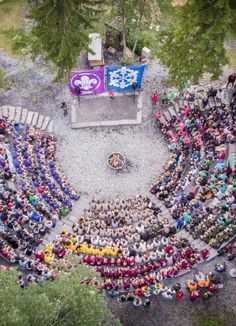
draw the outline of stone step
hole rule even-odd
[[[36,126],[37,128],[41,128],[42,124],[44,120],[44,116],[43,115],[39,115],[38,120],[38,122]]]
[[[18,124],[20,121],[21,114],[22,110],[22,107],[21,106],[17,106],[16,108],[15,106],[15,120]]]
[[[231,144],[230,142],[229,147],[229,153],[228,157],[232,160],[232,166],[234,167],[236,163],[236,144],[234,143]]]
[[[77,213],[81,214],[82,213],[81,210],[81,206],[76,204],[74,204],[72,210],[72,215],[75,216],[77,215]]]
[[[45,117],[41,127],[41,130],[46,130],[48,125],[50,121],[50,117],[46,116],[48,117]]]
[[[8,110],[8,106],[3,106],[3,118],[8,118],[9,113]]]
[[[76,216],[70,215],[69,217],[69,221],[73,222],[71,223],[76,223],[78,221],[78,217]]]
[[[78,219],[77,217],[75,222],[70,220],[71,219],[67,220],[69,219],[64,220],[64,225],[69,228],[73,228],[71,227],[75,224],[74,223],[78,221]]]
[[[28,110],[25,108],[22,109],[22,110],[20,122],[23,124],[25,124],[26,118],[27,118]]]
[[[178,232],[177,233],[178,238],[182,237],[186,238],[189,237],[189,233],[184,229],[182,229]]]
[[[10,106],[8,107],[9,113],[9,119],[10,121],[14,121],[15,119],[15,111],[16,111],[14,106]]]
[[[71,108],[71,123],[76,123],[77,121],[77,116],[76,109],[75,105],[72,105]]]
[[[181,110],[184,106],[184,101],[183,100],[179,100],[179,106]]]
[[[26,120],[26,124],[31,125],[32,120],[33,118],[34,112],[32,111],[28,111],[27,119]]]
[[[175,110],[173,106],[170,106],[168,109],[171,116],[173,117],[175,114],[176,116],[176,114]]]
[[[53,232],[57,234],[60,233],[62,226],[62,224],[59,224],[57,223],[54,228],[51,229],[51,232]]]
[[[165,112],[163,112],[163,114],[166,120],[169,121],[171,120],[171,118],[170,114],[168,110],[165,110]]]
[[[37,124],[39,113],[38,112],[34,112],[33,118],[31,124],[31,125],[35,127]]]
[[[48,125],[47,130],[50,134],[51,133],[53,132],[53,124],[52,120],[51,120]]]
[[[176,102],[175,105],[175,109],[178,114],[180,113],[180,108],[178,102]]]
[[[212,247],[209,251],[209,258],[208,256],[207,261],[209,261],[217,256],[218,256],[218,255],[217,251],[213,248]]]
[[[42,243],[38,245],[37,250],[38,251],[40,251],[44,249],[44,245]]]
[[[202,243],[203,242],[199,239],[194,239],[192,242],[192,244],[198,247],[200,247]]]

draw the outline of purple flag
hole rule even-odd
[[[71,73],[69,87],[72,94],[76,96],[83,96],[97,94],[103,93],[105,91],[104,78],[104,66],[103,68],[95,70],[90,70],[77,72],[77,71]]]

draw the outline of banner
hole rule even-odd
[[[131,66],[123,67],[125,66],[119,67],[107,67],[107,90],[113,90],[119,92],[125,91],[129,91],[133,90],[132,83],[134,82],[138,83],[137,84],[135,89],[140,89],[142,86],[142,79],[145,67],[144,65],[140,66]]]
[[[83,96],[103,93],[105,91],[104,78],[104,66],[103,68],[95,70],[91,70],[76,72],[76,71],[71,73],[69,87],[72,94],[76,96]]]

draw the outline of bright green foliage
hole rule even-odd
[[[197,324],[197,326],[223,326],[223,324],[221,320],[217,317],[208,317],[208,318],[200,320]]]
[[[143,30],[142,32],[141,30],[139,37],[136,47],[135,51],[140,57],[143,47],[148,47],[146,48],[152,49],[154,44],[155,44],[155,37],[156,33],[154,31],[150,30]],[[136,37],[135,33],[130,33],[128,39],[128,47],[129,45],[131,49],[135,43],[136,39]]]
[[[204,72],[208,72],[212,74],[213,79],[218,79],[222,72],[222,68],[227,62],[226,52],[223,45],[230,22],[231,12],[229,5],[228,0],[189,0],[186,4],[178,9],[179,16],[163,30],[158,36],[158,56],[163,64],[169,68],[170,79],[174,84],[178,85],[186,81],[197,82]]]
[[[81,285],[83,278],[96,275],[95,272],[83,265],[78,265],[78,267],[72,270],[62,267],[69,272],[53,282],[48,281],[42,285],[31,285],[27,288],[21,289],[17,283],[18,275],[15,269],[11,269],[8,273],[0,270],[0,325],[5,326],[92,326],[102,325],[106,326],[119,325],[119,322],[114,318],[106,307],[103,294],[97,289],[91,286]]]
[[[11,84],[9,82],[5,81],[4,77],[5,77],[4,71],[0,69],[0,89],[9,90],[11,88]]]
[[[44,0],[39,2],[39,6],[33,6],[30,17],[34,20],[35,24],[32,30],[32,46],[34,57],[43,51],[45,54],[45,60],[51,60],[58,68],[58,79],[60,79],[66,74],[68,76],[71,70],[75,65],[80,52],[88,47],[88,31],[87,29],[92,27],[94,22],[98,20],[101,12],[101,4],[105,2],[101,0]]]
[[[115,17],[120,16],[122,23],[123,34],[124,50],[127,42],[131,48],[132,52],[134,53],[141,34],[143,30],[149,31],[150,25],[155,22],[160,12],[158,5],[156,0],[114,0],[112,8],[112,15]],[[126,40],[126,32],[127,28],[129,31],[129,38],[130,39]]]

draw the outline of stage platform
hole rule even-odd
[[[82,97],[74,99],[73,104],[71,108],[71,128],[75,129],[93,127],[103,127],[125,125],[134,125],[141,124],[142,118],[142,93],[137,91],[135,95],[131,92],[129,93],[116,93],[114,99],[110,99],[108,92],[100,95]]]

